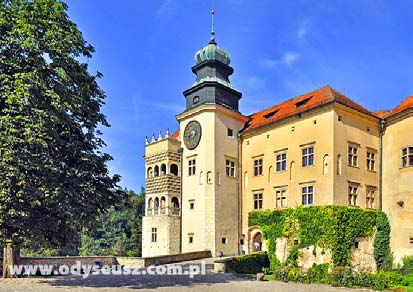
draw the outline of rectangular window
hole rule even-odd
[[[348,205],[351,206],[358,206],[358,190],[359,186],[357,185],[349,185],[348,188]]]
[[[367,170],[371,171],[375,171],[376,169],[376,152],[375,152],[368,150],[367,153],[366,166],[367,164]]]
[[[406,147],[402,149],[402,167],[406,167],[413,166],[413,147]]]
[[[153,242],[157,242],[157,228],[152,228],[152,234],[151,241]]]
[[[410,244],[413,244],[413,237],[410,237]]]
[[[235,162],[227,159],[226,162],[226,175],[228,176],[235,177]]]
[[[310,166],[314,165],[314,146],[310,146],[302,149],[302,165],[303,167]]]
[[[222,237],[222,244],[226,244],[227,242],[227,241],[226,237]]]
[[[358,165],[358,148],[355,146],[348,146],[348,165],[351,166],[357,167]]]
[[[258,193],[254,194],[254,208],[255,210],[262,209],[263,203],[263,194],[261,193]]]
[[[314,203],[314,186],[306,186],[302,187],[302,205],[313,205]]]
[[[375,196],[376,188],[368,187],[366,191],[366,208],[375,209]]]
[[[195,159],[191,159],[189,160],[188,161],[188,175],[191,176],[196,174],[196,161]]]
[[[261,176],[263,173],[263,159],[261,158],[257,159],[255,159],[254,162],[254,176]]]
[[[287,206],[287,192],[286,188],[277,188],[275,191],[275,207],[278,208],[286,208]]]
[[[189,209],[192,210],[194,209],[195,200],[189,200]]]
[[[189,244],[192,244],[194,241],[194,235],[193,234],[189,234],[188,236],[188,240]]]
[[[233,136],[234,138],[234,131],[232,129],[228,128],[227,129],[227,136],[232,138]]]
[[[276,155],[276,171],[278,172],[282,171],[286,171],[287,167],[286,169],[287,157],[287,153],[281,153]]]

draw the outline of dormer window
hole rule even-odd
[[[297,108],[297,109],[302,107],[307,104],[307,102],[313,97],[311,96],[303,100],[298,102],[295,104]]]
[[[278,111],[279,110],[276,110],[272,111],[269,113],[265,115],[264,116],[265,119],[269,119],[273,117]]]
[[[193,104],[197,104],[198,103],[200,99],[199,96],[195,96],[193,99]]]

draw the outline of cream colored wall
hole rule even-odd
[[[383,210],[387,213],[391,227],[391,247],[395,257],[395,262],[400,262],[401,258],[406,255],[413,255],[413,244],[410,243],[410,238],[413,238],[413,167],[401,168],[401,148],[408,146],[413,146],[413,113],[411,110],[409,114],[401,114],[387,122],[383,138]],[[398,202],[404,202],[403,208],[399,206]]]
[[[180,253],[180,240],[179,236],[180,232],[180,217],[177,216],[173,217],[164,215],[162,216],[144,216],[142,224],[142,257],[149,257],[173,254],[177,254]],[[152,242],[152,228],[157,228],[157,242]]]
[[[183,199],[182,220],[182,252],[209,250],[213,253],[222,252],[227,255],[238,253],[238,209],[237,180],[225,177],[225,155],[237,158],[237,138],[227,138],[227,128],[232,127],[235,134],[241,129],[246,121],[245,117],[228,110],[218,105],[204,105],[185,112],[177,117],[180,123],[181,135],[190,121],[195,120],[202,125],[202,136],[199,144],[193,151],[184,147],[183,159],[184,167],[182,201]],[[196,175],[188,177],[188,160],[192,157],[196,157]],[[190,200],[195,202],[195,208],[190,211],[189,206]],[[189,233],[195,238],[193,243],[189,243]],[[227,237],[227,244],[221,244],[222,237]]]
[[[349,182],[359,184],[358,195],[359,207],[366,208],[366,195],[367,187],[376,187],[375,197],[376,208],[379,207],[379,181],[380,159],[379,151],[380,149],[380,123],[379,119],[372,118],[339,104],[335,106],[334,123],[334,155],[331,160],[335,177],[334,184],[334,196],[333,203],[336,205],[348,205],[348,190]],[[358,167],[348,166],[348,150],[349,142],[353,143],[359,146],[358,151]],[[367,170],[367,149],[376,150],[376,171],[371,171]],[[338,155],[341,155],[342,159],[341,175],[337,173]]]
[[[334,116],[334,109],[331,106],[305,114],[300,118],[295,117],[278,124],[273,125],[260,131],[256,131],[243,135],[242,144],[242,171],[243,175],[242,186],[242,233],[248,235],[248,213],[253,210],[253,191],[262,189],[263,195],[263,209],[275,209],[275,193],[274,188],[278,186],[287,186],[287,207],[295,207],[301,205],[301,186],[307,183],[314,185],[314,205],[333,204],[333,167],[330,160],[328,168],[328,174],[323,175],[323,159],[326,154],[331,158],[333,154],[333,138]],[[308,143],[314,143],[314,166],[302,167],[302,150],[300,146]],[[275,151],[287,148],[287,172],[276,172],[276,156]],[[253,177],[253,158],[259,155],[263,155],[263,176]],[[290,180],[291,164],[294,160],[294,168],[292,178]],[[248,172],[248,184],[246,186],[245,173]],[[247,253],[247,239],[243,248]]]

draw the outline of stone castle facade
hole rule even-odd
[[[387,213],[391,226],[391,247],[397,262],[405,255],[413,255],[413,96],[409,97],[392,110],[373,113],[328,85],[246,117],[238,111],[238,103],[242,95],[229,81],[229,76],[233,73],[228,52],[220,48],[212,37],[208,45],[197,52],[192,70],[196,75],[196,81],[184,94],[186,101],[186,110],[176,116],[180,129],[172,135],[167,131],[165,135],[153,136],[151,140],[146,139],[145,153],[146,169],[146,212],[143,221],[143,257],[209,250],[214,254],[233,255],[253,252],[265,248],[262,238],[262,229],[248,226],[248,213],[255,210],[317,205],[344,205],[356,208],[382,209]]]

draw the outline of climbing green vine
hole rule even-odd
[[[295,252],[286,259],[295,266],[298,255],[298,249],[308,247],[312,245],[326,249],[332,250],[332,259],[335,266],[348,266],[350,251],[354,245],[357,237],[369,237],[373,235],[376,222],[376,211],[355,208],[351,208],[344,206],[315,206],[307,208],[300,207],[293,209],[266,211],[255,211],[250,213],[249,218],[249,226],[258,226],[262,229],[268,245],[268,255],[271,262],[271,268],[274,268],[278,263],[275,253],[276,241],[278,237],[287,237],[291,250]],[[292,244],[295,238],[299,240],[297,245]]]

